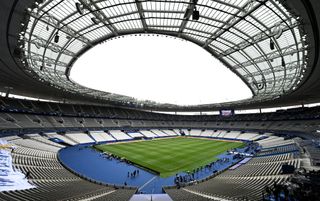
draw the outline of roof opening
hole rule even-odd
[[[160,35],[132,35],[108,41],[93,48],[80,57],[73,67],[70,76],[72,80],[84,86],[99,90],[133,97],[142,100],[150,100],[162,103],[168,103],[180,105],[193,105],[226,102],[239,100],[252,97],[252,93],[245,83],[236,75],[227,68],[219,61],[202,48],[188,41],[176,38]]]

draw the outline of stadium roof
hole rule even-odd
[[[306,103],[320,100],[317,90],[320,86],[320,82],[315,75],[315,70],[319,71],[317,63],[319,51],[318,16],[314,11],[320,5],[316,0],[307,2],[302,0],[283,1],[269,0],[150,0],[55,0],[39,1],[26,0],[22,1],[5,1],[1,2],[2,13],[1,24],[8,29],[1,29],[1,46],[9,49],[1,48],[1,68],[2,72],[0,84],[2,91],[10,90],[18,94],[53,99],[64,99],[82,102],[91,102],[159,110],[185,111],[206,110],[221,108],[247,108]],[[133,97],[94,90],[82,86],[69,79],[70,70],[77,59],[85,52],[96,45],[102,42],[124,36],[130,34],[162,34],[181,38],[192,42],[200,46],[217,58],[227,67],[236,74],[246,83],[253,93],[253,98],[229,103],[188,106],[183,106],[138,100]]]

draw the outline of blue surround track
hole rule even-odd
[[[157,175],[137,167],[115,159],[108,159],[102,154],[91,147],[92,144],[83,144],[70,147],[67,147],[60,150],[58,156],[61,163],[70,170],[83,177],[100,183],[111,185],[122,186],[126,183],[129,187],[137,187],[139,193],[152,194],[156,194],[163,193],[162,186],[173,186],[175,176],[164,178],[162,178]],[[200,180],[211,176],[215,170],[218,171],[226,169],[233,164],[237,163],[240,159],[234,159],[232,154],[225,153],[218,156],[218,158],[228,158],[229,162],[216,162],[213,167],[201,170],[195,174],[195,179]],[[128,177],[128,173],[139,169],[139,175],[133,178]],[[187,173],[182,172],[178,174],[183,176]],[[243,152],[244,149],[238,149],[239,152]]]

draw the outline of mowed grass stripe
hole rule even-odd
[[[169,169],[169,167],[171,171],[172,167],[172,163],[171,165],[173,159],[177,159],[176,157],[180,155],[191,154],[194,152],[202,151],[201,148],[203,149],[207,149],[206,148],[205,146],[199,146],[199,148],[191,149],[191,151],[185,150],[184,149],[184,153],[179,154],[179,152],[177,153],[175,158],[172,157],[170,153],[171,153],[173,153],[172,148],[173,147],[169,147],[162,152],[164,154],[167,152],[170,154],[167,155],[163,155],[162,160],[160,161],[157,158],[151,160],[147,160],[143,162],[148,163],[151,165],[161,165],[162,163],[163,168]],[[145,147],[141,151],[137,150],[132,150],[130,147],[126,150],[122,150],[121,156],[123,157],[127,154],[125,152],[129,153],[135,152],[136,154],[140,154],[142,153],[145,157],[150,156],[158,155],[159,150],[156,150],[155,154],[153,151],[149,150],[146,153],[146,149],[149,149]],[[181,161],[182,166],[180,167],[183,167],[185,162],[183,161],[186,159],[182,158],[182,160],[176,160],[176,162],[180,163]],[[194,158],[189,156],[187,159],[190,160],[189,163],[193,163],[195,159]],[[195,158],[200,160],[202,158],[195,156]],[[130,157],[132,159],[137,157]],[[223,142],[218,143],[221,144],[225,142]],[[180,148],[183,148],[183,146],[180,146]],[[156,162],[160,162],[160,164]],[[158,169],[157,166],[156,169]],[[200,145],[202,144],[197,144]],[[112,150],[115,151],[117,150]]]
[[[177,138],[159,139],[126,143],[122,143],[105,145],[98,145],[94,147],[100,150],[108,152],[127,159],[139,165],[160,173],[162,177],[170,176],[178,172],[185,171],[190,171],[204,165],[217,160],[216,156],[230,149],[231,149],[243,146],[244,144],[240,142],[234,142],[213,140],[194,138],[179,137]]]

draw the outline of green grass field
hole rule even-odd
[[[191,171],[199,167],[210,163],[217,160],[216,156],[230,149],[244,146],[244,144],[240,142],[236,142],[220,141],[216,140],[195,138],[177,137],[178,138],[156,139],[152,140],[123,143],[99,145],[93,147],[101,151],[110,153],[125,158],[130,161],[141,166],[159,173],[161,177],[167,177],[183,171]]]

